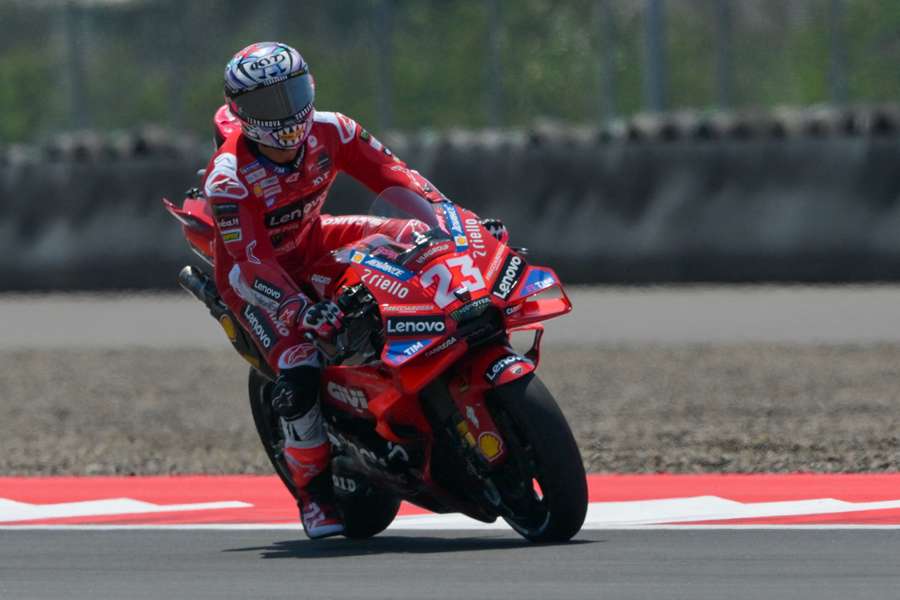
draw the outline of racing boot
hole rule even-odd
[[[331,470],[328,466],[330,458],[330,445],[327,441],[316,447],[303,449],[290,447],[285,448],[285,454],[295,488],[301,521],[307,536],[311,539],[319,539],[344,534],[344,525],[334,497]]]
[[[334,499],[330,467],[330,444],[325,434],[320,405],[318,401],[318,383],[319,369],[310,367],[283,369],[276,382],[272,397],[272,407],[279,414],[284,438],[284,458],[290,473],[304,529],[308,537],[316,539],[342,534],[345,529]]]

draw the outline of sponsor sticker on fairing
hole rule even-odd
[[[483,297],[469,303],[452,312],[450,316],[456,321],[464,321],[481,315],[492,303],[489,297]]]
[[[486,257],[487,253],[481,226],[480,221],[474,218],[466,218],[465,229],[466,235],[473,249],[473,255],[477,257]]]
[[[405,298],[409,293],[409,288],[396,279],[370,269],[363,269],[364,273],[359,277],[370,291],[380,290],[392,295],[401,300]]]
[[[432,311],[435,307],[429,304],[426,305],[422,304],[417,305],[403,304],[382,304],[380,308],[382,313],[390,312],[409,313],[419,313],[425,311]]]
[[[341,385],[333,381],[329,381],[326,387],[329,395],[333,398],[357,410],[368,410],[367,398],[363,390],[354,388],[349,388]]]
[[[458,211],[452,202],[447,201],[441,203],[442,208],[445,218],[445,222],[450,232],[457,247],[457,251],[462,251],[468,247],[468,241],[466,237]]]
[[[433,356],[444,351],[453,345],[458,341],[456,337],[451,336],[443,342],[434,348],[426,352],[424,356],[428,357]]]
[[[228,215],[238,214],[239,208],[236,203],[212,203],[212,210],[213,214],[217,217]]]
[[[414,260],[415,264],[420,266],[425,264],[437,256],[451,252],[455,250],[455,243],[448,241],[430,245]]]
[[[240,229],[233,229],[229,230],[221,231],[221,236],[224,243],[231,243],[241,241],[242,237],[242,233]]]
[[[484,278],[487,280],[492,280],[500,267],[505,255],[506,247],[503,245],[498,244],[495,252],[490,261],[489,265],[484,274]]]
[[[231,228],[236,228],[240,227],[240,219],[236,214],[231,216],[221,217],[216,220],[217,225],[223,230]]]
[[[534,364],[530,360],[520,355],[510,354],[502,357],[493,362],[488,368],[485,373],[485,377],[488,382],[492,384],[509,368],[519,363],[524,363],[528,365]]]
[[[508,316],[514,314],[522,309],[524,305],[522,304],[514,304],[516,305],[509,306],[504,309],[504,313]]]
[[[397,341],[389,342],[386,346],[385,361],[394,366],[400,365],[411,359],[434,342],[434,339],[427,339]]]
[[[430,316],[391,317],[387,318],[386,333],[390,336],[395,336],[430,335],[437,336],[443,334],[446,330],[446,325],[443,316],[437,315]]]
[[[390,261],[362,253],[358,251],[354,251],[350,258],[351,262],[367,266],[382,272],[402,281],[406,281],[413,277],[414,273]]]
[[[514,253],[510,253],[504,262],[499,272],[498,277],[492,288],[492,294],[497,297],[503,300],[508,299],[518,282],[525,265],[524,261],[521,257]]]
[[[552,286],[556,283],[556,279],[551,272],[543,269],[536,268],[531,270],[521,288],[517,294],[518,297],[524,297],[548,288]]]

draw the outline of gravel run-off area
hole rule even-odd
[[[831,345],[743,343],[731,344],[545,346],[539,371],[567,415],[578,440],[586,467],[597,472],[776,472],[780,471],[851,472],[900,470],[900,344]],[[0,475],[232,473],[267,473],[271,470],[257,442],[247,403],[247,367],[231,349],[48,349],[0,350]]]

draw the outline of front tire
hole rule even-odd
[[[498,488],[507,505],[515,508],[514,513],[502,516],[516,531],[529,540],[543,543],[568,541],[581,529],[585,519],[588,501],[587,482],[581,456],[570,427],[552,395],[535,375],[530,374],[513,382],[495,389],[492,394],[492,413],[508,446],[509,454]],[[540,493],[535,490],[534,481],[539,485]]]

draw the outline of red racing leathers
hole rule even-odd
[[[359,216],[332,217],[320,214],[325,198],[338,172],[345,172],[376,193],[393,186],[403,186],[433,201],[441,200],[441,194],[417,172],[409,168],[355,121],[337,112],[316,112],[310,135],[291,165],[277,164],[268,159],[229,122],[229,115],[221,109],[216,116],[218,131],[226,138],[208,164],[204,190],[210,202],[218,233],[214,251],[216,284],[224,301],[241,321],[275,372],[300,366],[319,366],[316,351],[294,324],[307,304],[309,294],[325,295],[327,285],[339,276],[338,265],[330,273],[326,263],[330,251],[373,233],[384,233],[396,238],[408,233],[409,221]],[[288,460],[299,490],[322,470],[328,458],[328,445],[322,433],[292,445],[288,439]]]

